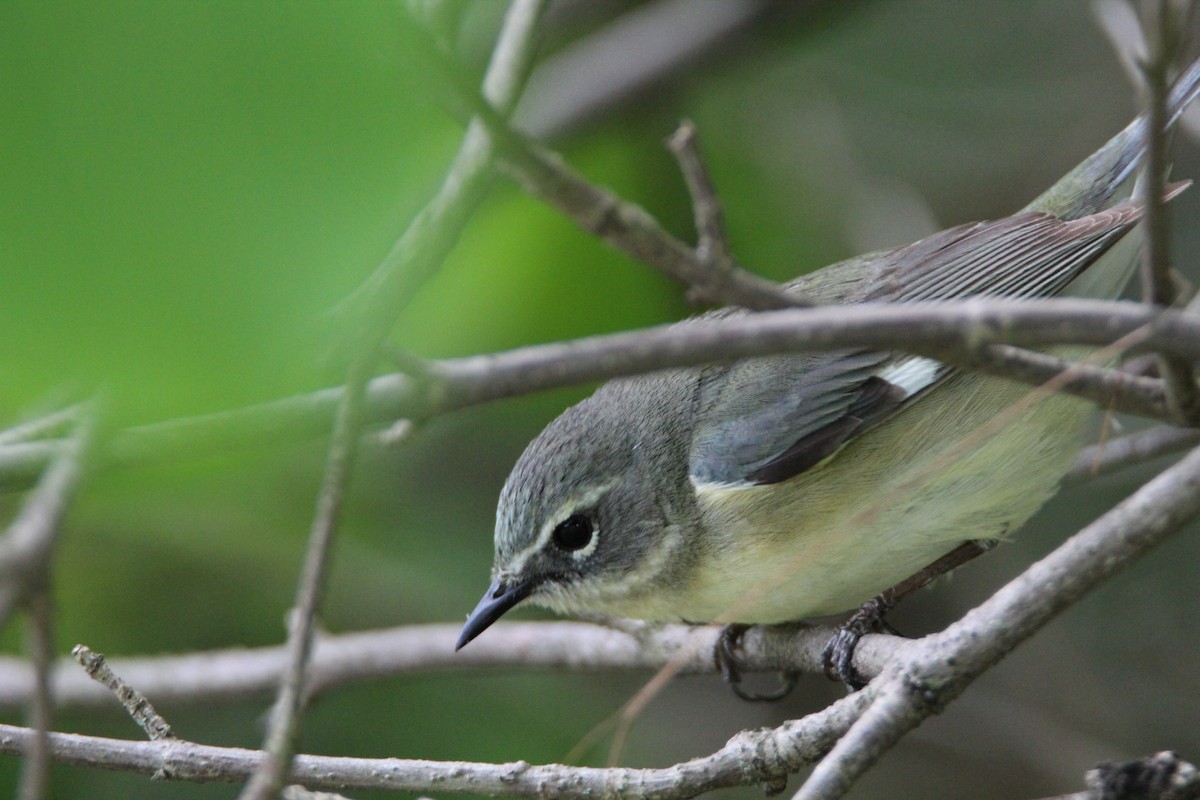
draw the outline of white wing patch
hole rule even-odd
[[[914,395],[933,384],[943,366],[939,361],[927,357],[911,356],[898,361],[880,370],[878,377],[904,390],[906,399]]]

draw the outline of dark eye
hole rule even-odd
[[[552,538],[556,546],[563,550],[570,551],[577,551],[587,546],[591,541],[593,533],[592,522],[585,515],[575,514],[558,524],[553,533]]]

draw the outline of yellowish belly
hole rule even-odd
[[[826,464],[781,484],[742,488],[698,487],[697,498],[706,532],[703,559],[690,582],[663,602],[656,615],[696,621],[782,622],[847,610],[902,580],[969,539],[1000,538],[1021,525],[1055,492],[1059,479],[1073,461],[1091,408],[1087,403],[1062,396],[1047,396],[1028,404],[1029,389],[1000,379],[958,374],[933,392],[962,395],[948,407],[932,394],[848,446]]]

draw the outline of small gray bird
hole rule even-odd
[[[1030,405],[1000,430],[980,437],[982,427],[1030,391],[1016,382],[955,370],[932,359],[888,351],[843,350],[819,354],[788,354],[613,380],[554,420],[524,451],[503,488],[498,507],[493,582],[461,630],[459,649],[524,599],[565,614],[605,614],[656,622],[778,623],[846,611],[967,545],[1000,538],[1017,528],[1049,498],[1077,452],[1091,407],[1085,401],[1059,394]],[[852,258],[796,280],[788,286],[816,303],[931,301],[979,296],[1038,298],[1058,295],[1115,298],[1136,264],[1140,202],[1126,198],[1142,158],[1144,120],[1139,118],[1014,217],[954,227],[905,247]],[[1199,91],[1200,60],[1178,78],[1168,101],[1172,123]]]

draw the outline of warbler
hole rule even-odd
[[[849,349],[817,354],[787,354],[612,380],[552,422],[522,453],[499,495],[492,583],[467,620],[457,646],[462,647],[523,600],[566,614],[610,615],[654,622],[770,624],[847,611],[952,553],[979,551],[969,543],[1003,539],[1047,501],[1077,453],[1091,406],[1080,399],[1057,394],[1025,407],[1010,422],[982,436],[978,431],[1030,391],[1017,382],[957,370],[930,358],[891,351]],[[794,280],[788,288],[817,303],[933,301],[975,296],[1037,298],[1059,295],[1116,298],[1136,264],[1141,203],[1128,197],[1143,159],[1146,122],[1141,116],[1019,213],[1001,220],[960,225],[904,247],[853,258]],[[1168,108],[1172,124],[1199,91],[1200,60],[1187,68],[1170,89]]]

